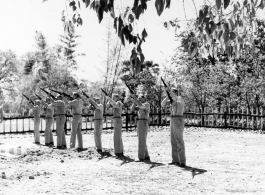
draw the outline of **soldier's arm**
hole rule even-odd
[[[75,106],[77,103],[78,105],[78,100],[74,99],[75,100],[70,101],[66,99],[65,100],[66,105]]]
[[[117,107],[118,106],[116,102],[111,98],[107,96],[106,97],[111,105],[114,107]]]
[[[169,99],[168,97],[165,97],[163,101],[161,103],[161,107],[165,107],[166,103],[170,100]]]
[[[90,98],[88,99],[91,104],[96,108],[94,109],[99,109],[98,106],[98,105],[95,101]]]
[[[134,112],[135,106],[136,108],[136,103],[134,101],[130,108],[131,113],[133,110]]]
[[[148,110],[146,111],[150,112],[150,104],[149,103],[145,103],[140,106],[138,107],[141,109]]]
[[[65,103],[62,101],[56,101],[52,100],[52,104],[55,106],[61,106]]]
[[[102,104],[98,104],[96,109],[98,109],[102,111],[103,114],[103,105]]]

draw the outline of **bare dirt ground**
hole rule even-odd
[[[0,136],[0,147],[7,146],[21,146],[26,152],[21,157],[13,158],[0,155],[0,190],[0,194],[77,194],[150,194],[154,195],[163,194],[183,194],[187,195],[194,194],[265,194],[265,134],[258,132],[197,128],[185,128],[184,136],[186,146],[187,168],[167,164],[171,162],[171,149],[169,128],[151,128],[147,142],[152,163],[137,162],[137,135],[135,131],[129,132],[123,132],[124,149],[126,158],[118,159],[113,155],[113,133],[109,131],[102,134],[102,139],[104,150],[103,155],[98,154],[94,148],[94,141],[92,132],[83,135],[85,150],[80,152],[68,149],[64,150],[57,150],[40,145],[32,144],[33,135],[8,135]],[[68,134],[67,139],[69,147],[70,136]],[[40,142],[44,142],[43,135]]]

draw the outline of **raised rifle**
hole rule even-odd
[[[42,99],[39,95],[35,93],[35,95],[38,99],[42,101]]]
[[[35,105],[33,101],[25,95],[22,93],[23,96],[33,105]]]
[[[168,98],[169,98],[171,104],[173,101],[173,100],[171,96],[170,95],[169,91],[167,90],[166,90]],[[167,86],[165,82],[161,76],[161,80],[163,83],[165,88],[167,88]]]
[[[129,90],[130,92],[130,93],[135,95],[135,93],[129,86],[125,81],[125,84]]]
[[[83,90],[82,93],[86,98],[90,98]]]
[[[101,89],[102,91],[105,95],[106,96],[108,96],[108,94],[102,87]]]
[[[82,93],[85,97],[89,99],[90,98],[83,90]],[[92,104],[90,100],[89,102],[91,103],[93,110],[95,107],[93,104],[93,102]]]
[[[56,97],[44,89],[42,88],[40,88],[40,89],[54,100],[56,100]]]
[[[71,101],[75,99],[74,98],[64,92],[60,92],[56,90],[50,89],[52,91],[61,95],[65,97]]]

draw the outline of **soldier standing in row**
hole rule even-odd
[[[121,119],[123,103],[121,102],[118,94],[113,94],[112,96],[112,100],[110,97],[106,96],[106,97],[113,108],[113,117],[114,135],[114,152],[117,157],[123,157],[123,150],[122,133],[122,117]]]
[[[138,157],[140,162],[146,161],[150,161],[150,157],[148,151],[146,142],[147,140],[147,134],[149,127],[149,122],[150,104],[146,101],[146,97],[143,95],[140,96],[139,99],[134,95],[133,94],[133,99],[134,103],[132,107],[133,110],[135,108],[134,104],[139,107],[138,114],[137,124],[138,142]]]
[[[98,152],[101,153],[102,151],[102,143],[101,139],[103,124],[103,106],[100,102],[100,99],[97,97],[96,96],[94,101],[92,98],[88,98],[89,101],[94,108],[94,135],[95,145]]]
[[[40,144],[40,134],[39,130],[40,122],[40,115],[42,107],[41,104],[40,100],[36,100],[34,105],[30,103],[29,105],[28,103],[28,107],[33,110],[34,122],[34,141],[36,144]]]
[[[52,105],[50,97],[47,97],[46,100],[46,102],[43,102],[44,107],[45,111],[45,118],[46,122],[45,133],[45,145],[48,146],[54,146],[54,143],[52,131],[52,126],[54,122],[53,116],[54,114],[54,106]]]
[[[74,100],[71,101],[65,100],[66,104],[72,106],[72,114],[73,116],[71,133],[70,144],[70,148],[75,148],[76,139],[76,135],[77,135],[78,145],[78,149],[83,149],[83,141],[81,129],[82,127],[82,118],[81,113],[82,115],[83,102],[79,94],[78,93],[74,93],[73,96]]]
[[[185,106],[183,98],[180,96],[178,90],[174,88],[170,91],[167,86],[166,89],[169,93],[173,100],[171,104],[170,110],[171,114],[170,128],[171,134],[172,155],[172,163],[169,164],[175,164],[179,166],[184,167],[186,166],[186,162],[185,147],[183,138],[184,124],[184,120],[183,116],[184,110],[184,106]],[[167,97],[162,101],[161,106],[165,107],[166,103],[169,102],[169,97]]]
[[[52,101],[52,105],[55,106],[56,114],[55,112],[56,121],[56,125],[57,143],[57,149],[61,149],[66,148],[66,139],[64,129],[64,124],[66,120],[66,112],[64,99],[62,95],[57,95],[56,98],[56,100],[50,100]]]
[[[2,123],[4,117],[3,106],[1,104],[0,109],[0,123]]]

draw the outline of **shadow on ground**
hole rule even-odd
[[[121,166],[128,163],[135,162],[135,160],[130,158],[131,157],[125,156],[121,157],[118,157],[116,158],[122,161],[124,161],[119,165]]]
[[[183,170],[190,171],[192,174],[193,179],[196,175],[202,174],[208,171],[206,170],[197,168],[188,166],[182,168],[185,169]]]

